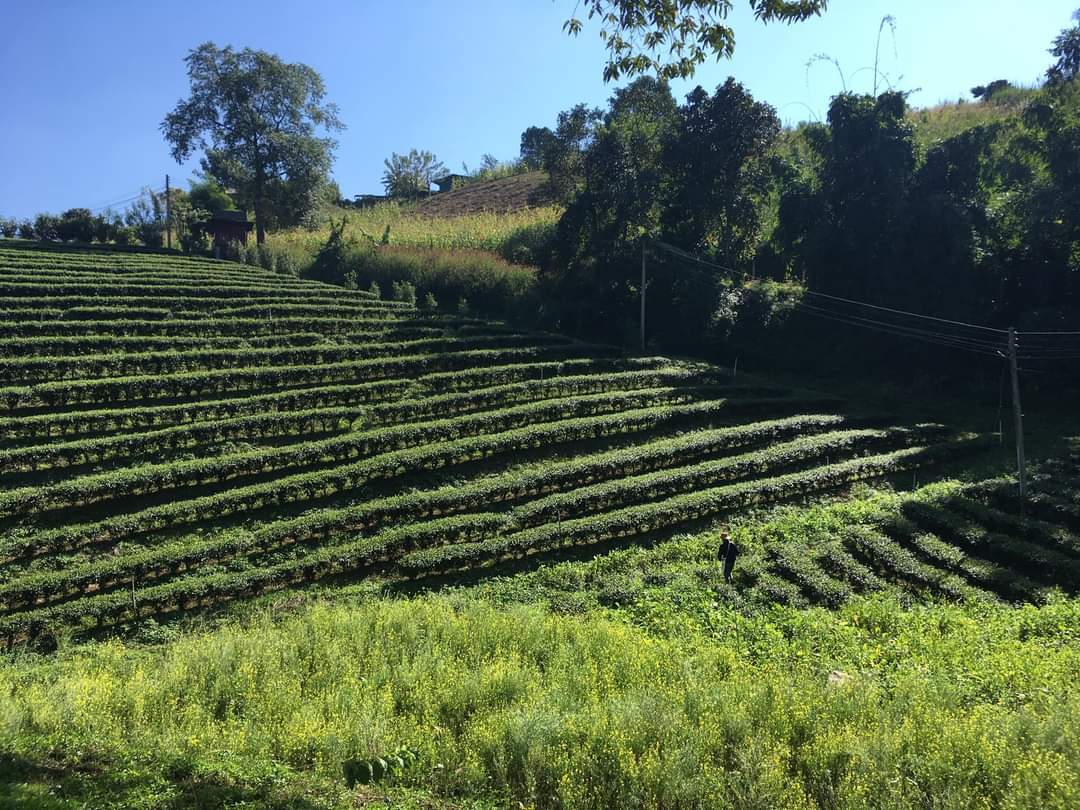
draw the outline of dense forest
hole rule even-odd
[[[1031,330],[1062,330],[1080,322],[1080,90],[1074,80],[1080,60],[1080,26],[1055,39],[1046,82],[1040,89],[1018,89],[1000,80],[972,90],[980,98],[968,106],[993,106],[1009,112],[929,142],[919,138],[905,91],[892,90],[876,95],[845,92],[833,97],[826,120],[784,131],[774,110],[732,78],[711,93],[698,87],[679,105],[665,82],[643,77],[614,93],[605,111],[580,105],[560,114],[555,129],[530,128],[522,137],[522,157],[545,166],[566,208],[548,254],[541,260],[545,307],[552,322],[579,334],[627,339],[637,331],[642,254],[648,268],[649,337],[669,349],[741,351],[801,360],[798,347],[858,343],[862,349],[902,349],[906,356],[941,355],[935,347],[846,329],[828,321],[851,316],[826,295],[985,326]],[[822,294],[832,305],[814,307],[805,292]]]

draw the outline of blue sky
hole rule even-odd
[[[96,207],[132,196],[144,185],[161,186],[166,171],[183,184],[198,163],[180,167],[171,160],[157,125],[188,88],[182,60],[189,49],[206,40],[273,51],[286,60],[305,62],[321,73],[348,129],[340,134],[334,175],[345,195],[379,192],[383,159],[393,152],[426,147],[456,171],[464,160],[474,167],[486,151],[504,159],[516,156],[520,132],[529,125],[552,125],[558,111],[581,101],[602,105],[614,88],[602,82],[604,51],[594,23],[576,39],[565,36],[560,27],[576,6],[575,0],[424,0],[412,1],[339,0],[305,3],[190,0],[186,3],[38,0],[6,4],[0,48],[0,215],[21,217],[81,205]],[[733,60],[706,64],[691,83],[679,82],[672,87],[680,98],[698,82],[710,90],[732,74],[790,123],[825,113],[829,97],[842,89],[835,67],[821,63],[806,69],[809,58],[823,52],[839,60],[851,90],[870,90],[872,57],[881,16],[892,13],[897,21],[895,54],[889,36],[882,41],[881,66],[917,106],[965,96],[971,86],[999,78],[1028,83],[1037,80],[1051,60],[1046,50],[1080,0],[832,0],[824,17],[794,26],[762,26],[751,19],[745,0],[735,0],[736,55]]]

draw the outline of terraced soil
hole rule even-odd
[[[548,177],[546,172],[535,171],[495,180],[470,183],[460,188],[431,195],[417,204],[417,212],[426,216],[437,217],[450,217],[485,212],[505,213],[530,208],[551,205],[554,201],[551,193],[547,186]]]
[[[11,644],[59,625],[86,629],[223,602],[333,577],[354,579],[376,573],[419,578],[485,569],[520,557],[650,536],[752,505],[806,497],[937,461],[970,445],[939,426],[903,426],[849,418],[835,398],[733,379],[722,369],[656,357],[624,357],[620,350],[478,320],[432,316],[395,302],[226,262],[148,254],[46,249],[6,241],[0,250],[0,632]],[[889,574],[872,560],[873,536],[835,550],[835,570],[870,587]],[[762,573],[779,581],[799,581],[798,566],[822,563],[817,557]],[[956,574],[948,583],[976,589],[975,575]]]

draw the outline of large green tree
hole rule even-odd
[[[342,129],[336,106],[325,101],[325,88],[319,73],[305,64],[284,62],[274,54],[247,48],[239,51],[207,42],[192,50],[185,59],[190,81],[190,98],[179,101],[160,126],[178,163],[187,160],[197,148],[205,151],[203,169],[224,186],[236,189],[239,201],[249,201],[254,211],[258,242],[262,244],[269,223],[286,224],[303,219],[318,200],[321,187],[327,182],[335,142],[323,133]]]
[[[760,233],[760,201],[768,189],[770,179],[767,158],[780,132],[780,124],[773,107],[755,100],[741,84],[730,78],[711,95],[700,87],[691,92],[681,110],[679,129],[666,158],[673,188],[672,198],[665,212],[664,220],[669,239],[687,249],[708,253],[725,265],[732,266],[747,262],[752,258]]]
[[[735,46],[735,31],[726,21],[734,6],[733,0],[585,0],[575,5],[575,16],[564,22],[564,30],[573,35],[580,33],[583,23],[578,13],[583,7],[587,19],[599,19],[601,26],[601,36],[608,50],[608,60],[604,69],[604,81],[649,73],[668,79],[689,77],[712,54],[718,59],[731,57]],[[755,19],[764,22],[798,22],[825,11],[828,0],[748,0]]]
[[[537,170],[544,167],[544,157],[554,140],[554,134],[550,128],[531,126],[522,133],[520,141],[520,160],[530,170]]]

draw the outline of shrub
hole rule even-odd
[[[205,233],[189,229],[180,235],[179,239],[180,247],[185,253],[192,254],[208,253],[210,250],[210,239]]]
[[[58,219],[53,215],[41,213],[36,216],[34,223],[34,230],[37,239],[45,241],[53,241],[59,239],[58,226]]]
[[[0,219],[0,236],[7,238],[13,238],[18,234],[19,225],[14,219],[8,218]]]
[[[356,279],[353,271],[361,246],[351,237],[346,234],[347,224],[346,218],[342,217],[339,221],[331,220],[329,233],[325,242],[318,250],[310,266],[303,276],[327,283],[343,285],[350,276],[354,284]]]
[[[407,281],[395,281],[392,285],[393,294],[392,296],[393,300],[405,302],[411,304],[416,304],[416,289],[414,285]]]
[[[436,298],[431,292],[427,292],[424,297],[421,304],[422,309],[433,311],[438,308],[438,303]]]
[[[299,265],[292,255],[286,251],[275,252],[273,266],[274,271],[280,275],[296,277],[299,276]]]
[[[56,229],[57,237],[63,241],[73,241],[87,243],[91,242],[94,238],[97,230],[95,218],[90,210],[85,208],[74,208],[66,211],[56,220]]]
[[[118,226],[113,230],[112,235],[113,241],[119,246],[130,246],[135,244],[138,240],[138,236],[134,228],[127,226]]]
[[[534,319],[538,310],[536,271],[530,268],[513,265],[493,253],[477,250],[448,250],[393,246],[354,250],[348,261],[361,284],[407,282],[414,287],[430,292],[438,301],[457,302],[460,313],[463,301],[468,311],[488,316],[520,321]]]
[[[18,235],[24,239],[34,239],[38,237],[33,223],[29,220],[22,220],[18,226]]]

